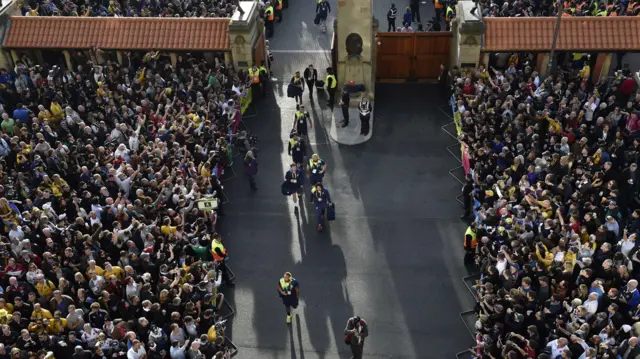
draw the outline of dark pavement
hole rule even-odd
[[[471,308],[470,296],[460,279],[466,274],[462,265],[461,240],[465,226],[458,219],[460,208],[454,198],[459,192],[459,185],[447,174],[454,161],[444,148],[452,141],[440,128],[449,119],[429,99],[438,97],[438,90],[430,85],[390,85],[377,86],[376,119],[373,138],[365,144],[353,147],[340,146],[327,140],[324,113],[314,106],[314,127],[311,131],[312,148],[328,163],[327,187],[337,207],[338,219],[322,234],[317,234],[313,207],[305,202],[298,220],[295,216],[290,198],[281,195],[280,190],[284,172],[290,161],[284,146],[295,107],[292,100],[273,93],[260,105],[258,115],[245,121],[248,128],[260,138],[258,192],[252,193],[242,174],[240,156],[234,166],[239,177],[224,184],[230,201],[223,224],[223,237],[230,254],[230,265],[237,276],[237,286],[229,296],[237,312],[229,329],[230,338],[240,347],[240,358],[346,358],[350,356],[342,334],[346,320],[356,312],[368,321],[371,335],[365,347],[366,358],[449,358],[470,344],[469,335],[458,316],[459,311]],[[284,322],[285,312],[276,293],[276,282],[285,271],[291,271],[301,284],[301,303],[291,329]]]
[[[244,121],[251,132],[259,137],[257,192],[253,193],[243,175],[242,158],[237,156],[234,167],[237,178],[224,183],[228,199],[222,235],[230,255],[229,265],[237,276],[235,289],[225,291],[236,312],[226,332],[240,349],[237,358],[275,358],[316,359],[350,358],[351,354],[344,342],[343,330],[348,318],[357,313],[369,323],[370,335],[365,344],[365,358],[450,358],[471,344],[469,334],[458,316],[459,312],[471,308],[471,297],[460,279],[466,275],[462,262],[461,242],[465,226],[458,218],[462,211],[454,197],[460,193],[460,186],[447,172],[457,164],[445,148],[454,141],[439,128],[450,120],[438,107],[445,104],[436,85],[412,84],[377,85],[373,137],[365,144],[351,147],[339,145],[328,138],[329,111],[309,102],[307,92],[302,96],[314,122],[310,130],[311,146],[329,165],[325,183],[337,208],[337,219],[321,234],[316,233],[315,210],[306,200],[297,218],[290,198],[281,195],[280,186],[291,159],[285,152],[296,104],[284,94],[286,86],[278,81],[258,107],[257,113]],[[328,62],[323,51],[328,49],[328,41],[309,41],[318,37],[303,26],[306,21],[313,26],[312,10],[315,0],[291,2],[271,44],[276,59],[275,77],[288,79],[294,69],[303,70],[310,60],[321,70]],[[285,312],[276,291],[276,283],[285,271],[291,271],[300,284],[301,300],[291,326],[285,325]],[[323,93],[314,103],[324,104],[327,100]],[[376,9],[389,6],[376,1]]]

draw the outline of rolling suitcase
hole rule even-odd
[[[327,211],[327,219],[328,221],[332,221],[335,220],[335,205],[336,204],[332,203],[328,206]]]

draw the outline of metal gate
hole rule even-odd
[[[376,81],[404,81],[408,80],[419,81],[437,81],[440,71],[440,64],[449,65],[452,32],[447,32],[392,33],[382,32],[376,35]]]

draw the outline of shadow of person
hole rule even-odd
[[[296,354],[294,337],[293,332],[293,327],[294,326],[290,325],[288,326],[290,345],[291,359],[297,359],[297,355]],[[299,327],[299,318],[297,318],[298,323],[297,323]],[[300,343],[300,347],[302,348],[302,346]]]
[[[326,225],[324,232],[316,233],[314,225],[308,225],[303,228],[303,233],[306,239],[306,249],[297,270],[306,275],[304,289],[304,304],[303,311],[311,345],[318,354],[318,358],[325,358],[331,345],[331,334],[338,349],[341,353],[345,348],[339,345],[344,342],[343,332],[344,324],[349,317],[353,315],[353,308],[346,293],[346,264],[342,250],[338,245],[332,244],[330,229]]]
[[[298,314],[296,314],[296,320],[297,336],[299,347],[300,355],[300,359],[305,359],[304,349],[302,339],[301,325],[300,318]]]

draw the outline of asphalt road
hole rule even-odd
[[[351,354],[344,342],[343,330],[347,319],[354,314],[361,315],[369,323],[370,335],[365,346],[365,358],[452,358],[471,343],[471,337],[459,317],[459,312],[471,308],[471,298],[461,279],[466,273],[462,264],[461,240],[466,226],[458,219],[461,209],[454,197],[460,193],[460,186],[447,171],[457,165],[445,147],[455,142],[440,127],[450,121],[443,111],[447,109],[437,86],[413,84],[378,85],[376,89],[375,120],[372,139],[363,145],[348,147],[332,142],[328,136],[329,112],[310,102],[305,92],[305,103],[314,120],[310,134],[312,151],[318,153],[329,165],[325,183],[337,208],[337,219],[321,234],[316,233],[315,210],[305,201],[299,216],[294,215],[292,199],[281,195],[280,186],[290,161],[285,149],[296,104],[284,95],[286,88],[282,82],[274,82],[264,100],[248,112],[245,124],[251,132],[259,136],[259,172],[257,178],[258,191],[253,194],[242,172],[241,157],[237,157],[234,166],[237,177],[224,183],[228,199],[222,235],[230,255],[229,265],[236,274],[236,287],[225,292],[236,312],[226,332],[239,348],[238,358],[275,358],[316,359],[349,358]],[[307,27],[312,21],[314,0],[290,1],[291,5],[270,44],[276,58],[275,77],[288,79],[294,69],[302,70],[311,60],[320,70],[328,64],[328,36]],[[300,284],[301,301],[291,326],[285,325],[285,311],[276,293],[276,283],[285,271],[291,271]],[[315,103],[324,104],[327,100],[322,93]],[[376,1],[376,9],[388,7]]]

